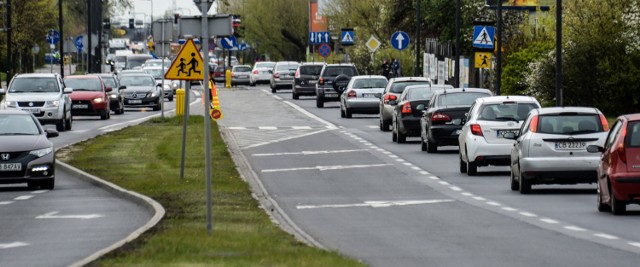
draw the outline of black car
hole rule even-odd
[[[295,73],[294,80],[294,86],[292,92],[292,99],[299,99],[299,95],[315,95],[315,88],[319,78],[320,73],[325,63],[319,63],[315,62],[313,63],[302,63],[298,68]]]
[[[323,108],[325,102],[334,101],[339,101],[341,93],[343,92],[352,77],[359,75],[355,65],[351,64],[326,64],[322,69],[320,73],[320,77],[316,86],[316,106],[319,108]]]
[[[433,94],[426,109],[420,121],[421,143],[422,150],[431,153],[437,152],[438,146],[445,146],[449,145],[456,146],[459,144],[458,139],[459,134],[462,127],[462,123],[454,123],[454,121],[461,121],[469,111],[471,104],[478,98],[492,96],[492,92],[486,89],[463,88],[461,89],[447,89]]]
[[[112,91],[108,92],[110,101],[110,106],[112,111],[117,115],[124,114],[124,97],[119,89],[120,85],[118,80],[114,74],[109,74],[103,73],[105,74],[98,74],[102,79],[106,87],[111,87]]]
[[[122,93],[124,97],[124,103],[126,107],[152,107],[154,111],[159,111],[161,107],[162,84],[156,82],[152,75],[144,73],[145,74],[129,74],[125,75],[120,78],[120,85],[119,89],[123,90]]]
[[[55,129],[44,129],[37,119],[30,113],[15,109],[8,110],[0,110],[0,184],[27,183],[28,187],[40,187],[44,189],[53,189],[55,182],[55,151],[53,145],[48,139],[59,135]]]
[[[392,141],[400,143],[405,143],[407,137],[419,137],[421,128],[420,123],[423,113],[429,103],[430,99],[434,92],[448,88],[448,87],[440,85],[431,85],[420,84],[414,85],[406,86],[404,90],[398,99],[399,103],[395,100],[390,100],[389,104],[395,107],[392,116]]]

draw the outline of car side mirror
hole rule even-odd
[[[416,109],[421,111],[425,110],[425,105],[423,104],[419,104],[416,108]]]
[[[57,136],[59,136],[59,132],[55,129],[48,128],[46,129],[45,130],[45,134],[47,138],[59,137]]]
[[[268,70],[269,75],[270,74],[273,74],[273,70]]]
[[[515,140],[517,137],[515,133],[511,132],[508,132],[503,135],[503,137],[504,139]]]
[[[112,92],[113,91],[112,87],[106,87],[105,91],[108,92]]]
[[[588,146],[587,147],[587,151],[591,153],[600,153],[604,152],[604,148],[600,146],[594,145],[590,145]]]
[[[124,86],[121,86],[117,89],[122,90],[127,88],[127,87],[123,85]]]
[[[68,87],[64,88],[63,93],[66,94],[70,94],[74,91],[72,90],[74,89]]]
[[[395,100],[389,100],[388,104],[393,106],[397,105],[397,101]]]

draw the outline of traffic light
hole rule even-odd
[[[135,27],[134,23],[134,19],[132,18],[130,18],[129,21],[129,29],[134,29]]]
[[[175,13],[174,16],[174,24],[177,24],[180,17],[180,14],[179,13]]]

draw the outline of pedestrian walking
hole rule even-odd
[[[400,77],[400,63],[397,59],[393,58],[392,61],[391,65],[392,75],[394,77]]]
[[[391,70],[390,65],[387,58],[386,57],[383,61],[383,63],[381,65],[382,76],[384,76],[388,78],[390,78],[390,72]]]

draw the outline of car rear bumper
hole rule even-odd
[[[421,129],[420,126],[420,118],[411,116],[406,116],[408,117],[400,118],[398,121],[398,127],[399,127],[398,131],[409,137],[415,137],[420,136]]]
[[[596,170],[601,158],[597,157],[564,157],[526,158],[520,159],[520,170],[524,177],[522,178],[529,180],[534,180],[540,183],[553,183],[560,184],[565,183],[569,184],[580,183],[594,183],[598,180]]]
[[[467,157],[473,162],[481,166],[491,165],[498,166],[508,166],[510,162],[510,153],[514,143],[499,144],[487,143],[483,137],[479,136],[468,136],[464,143]]]
[[[269,83],[271,78],[271,74],[252,74],[250,78],[250,81],[253,83]]]
[[[461,130],[462,126],[456,125],[432,125],[429,129],[429,135],[428,137],[430,141],[435,142],[439,146],[453,145],[456,146],[460,143],[458,139],[460,130]]]
[[[293,90],[296,94],[301,95],[315,95],[316,91],[315,90],[315,85],[298,85],[296,84],[293,88]]]
[[[640,203],[640,173],[619,173],[610,176],[611,180],[611,185],[614,190],[617,199],[624,201],[629,201],[637,203]]]
[[[377,114],[379,111],[379,100],[376,98],[366,98],[362,99],[347,99],[345,102],[345,107],[346,107],[353,110],[368,110],[375,111]]]
[[[250,79],[248,78],[232,78],[231,81],[234,84],[240,84],[240,83],[244,84],[248,84],[250,83]]]

